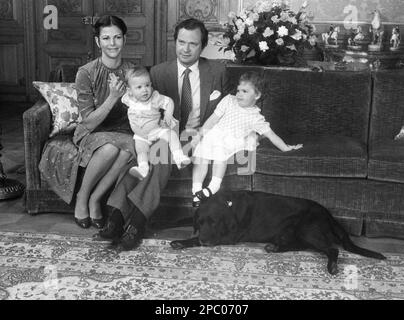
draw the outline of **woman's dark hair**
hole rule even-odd
[[[110,15],[106,15],[102,16],[97,20],[93,26],[93,32],[95,37],[99,37],[100,35],[101,28],[105,27],[116,26],[122,31],[123,35],[126,35],[127,31],[127,27],[124,21],[120,18],[116,16]]]
[[[184,20],[178,23],[175,28],[174,39],[176,42],[177,40],[179,31],[182,29],[190,30],[194,30],[198,29],[201,31],[202,35],[201,41],[202,47],[202,49],[206,47],[208,43],[208,37],[209,33],[205,26],[203,22],[194,18],[189,18],[191,19]]]
[[[249,82],[253,84],[253,85],[256,89],[256,91],[262,95],[264,95],[265,85],[265,81],[263,77],[259,75],[259,73],[252,71],[250,71],[245,73],[240,76],[239,82]]]

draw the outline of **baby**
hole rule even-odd
[[[295,150],[302,148],[303,144],[291,145],[286,144],[271,128],[270,125],[261,113],[259,108],[256,104],[261,97],[265,84],[263,80],[257,72],[247,72],[240,77],[236,96],[232,95],[228,95],[223,98],[212,115],[208,119],[203,126],[198,135],[193,138],[191,145],[196,147],[193,154],[195,158],[193,169],[193,178],[192,189],[193,199],[192,206],[199,207],[201,201],[216,193],[220,188],[227,167],[227,163],[230,157],[242,150],[255,151],[257,146],[256,133],[267,138],[279,149],[284,152]],[[208,166],[213,160],[212,173],[212,178],[208,187],[202,188],[203,183],[208,171]]]
[[[135,148],[137,153],[138,166],[132,167],[129,171],[130,174],[142,180],[148,175],[149,169],[149,153],[151,144],[160,139],[167,141],[170,147],[174,161],[179,169],[183,168],[192,162],[183,152],[177,133],[172,129],[179,123],[173,116],[174,104],[171,98],[160,94],[152,88],[150,75],[146,68],[141,66],[137,66],[132,69],[128,70],[126,74],[126,79],[128,87],[127,92],[122,98],[122,102],[128,106],[128,117],[131,128],[134,133]],[[164,110],[164,118],[162,119],[160,110]]]

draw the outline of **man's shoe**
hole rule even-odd
[[[135,249],[141,244],[144,234],[144,228],[138,228],[132,225],[129,225],[128,227],[121,237],[118,245],[117,248],[118,251],[129,251]]]
[[[123,235],[124,231],[124,221],[121,212],[117,209],[113,209],[112,213],[111,214],[108,219],[106,226],[93,236],[93,240],[96,241],[100,241],[111,240],[116,243],[118,239]]]

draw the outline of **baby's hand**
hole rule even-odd
[[[198,133],[198,134],[193,137],[190,143],[193,148],[197,146],[196,145],[200,142],[202,138],[201,134]]]
[[[301,149],[303,146],[303,144],[298,144],[296,145],[287,145],[287,149],[283,150],[285,152],[295,150]]]

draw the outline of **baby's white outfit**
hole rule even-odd
[[[138,140],[142,140],[150,145],[154,142],[161,138],[162,135],[167,132],[170,128],[162,127],[161,124],[161,116],[160,109],[166,110],[169,105],[174,105],[173,101],[170,97],[160,94],[156,89],[150,98],[147,102],[141,102],[132,97],[131,98],[127,92],[122,98],[122,102],[128,106],[128,117],[131,128],[134,133],[133,139]],[[178,122],[175,118],[171,125],[171,129],[175,127]]]
[[[262,135],[270,130],[270,124],[265,120],[264,116],[260,113],[260,109],[256,106],[245,108],[239,106],[236,96],[230,94],[225,97],[221,101],[214,112],[220,119],[216,125],[204,135],[202,139],[197,145],[193,154],[196,157],[209,160],[227,161],[233,155],[242,150],[254,151],[258,145],[257,134]]]
[[[166,110],[170,106],[174,109],[174,102],[169,96],[161,95],[156,89],[150,98],[147,102],[141,102],[132,97],[127,92],[122,98],[122,102],[128,106],[128,117],[131,128],[134,133],[133,140],[140,140],[150,145],[161,138],[167,133],[169,133],[169,139],[172,139],[172,135],[170,131],[178,125],[178,121],[175,119],[172,120],[170,127],[163,127],[162,125],[160,109]],[[175,150],[171,149],[174,161],[179,169],[190,163],[190,159],[183,153],[182,149]],[[131,169],[133,173],[132,174],[141,179],[142,179],[146,176],[148,169],[148,164],[141,163],[139,166],[144,168],[135,167]],[[169,141],[170,146],[171,148],[171,142]],[[139,169],[142,172],[139,174]]]

